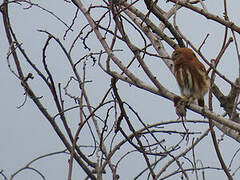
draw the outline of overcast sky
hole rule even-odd
[[[4,174],[8,177],[17,170],[33,159],[46,153],[59,151],[65,149],[63,145],[51,127],[49,123],[29,99],[21,109],[16,108],[23,103],[25,97],[23,89],[16,77],[10,72],[7,64],[6,57],[9,47],[4,30],[3,22],[0,20],[0,82],[1,86],[0,95],[0,110],[1,114],[0,123],[0,170],[4,170]],[[42,48],[47,37],[43,34],[36,31],[39,29],[46,30],[53,33],[63,41],[62,37],[66,28],[62,23],[58,21],[52,16],[34,7],[28,10],[23,10],[23,6],[11,4],[9,12],[13,27],[23,47],[30,56],[37,61],[41,59]],[[211,33],[206,43],[202,49],[203,54],[209,59],[215,58],[220,48],[223,37],[224,27],[213,23],[213,21],[208,21],[203,17],[199,17],[188,10],[180,10],[177,20],[181,29],[185,34],[197,47],[201,44],[207,33]],[[134,106],[143,118],[146,124],[154,123],[168,119],[177,119],[172,102],[155,95],[143,91],[124,83],[119,83],[119,88],[123,99],[127,99],[130,104]],[[64,154],[60,154],[37,161],[34,166],[46,175],[46,179],[67,179],[68,167],[68,156]],[[95,92],[102,92],[109,87],[109,79],[98,67],[92,68],[89,63],[88,78],[94,82],[89,88],[90,99],[92,103],[98,102],[102,95]],[[70,24],[75,12],[75,7],[72,5],[63,1],[52,0],[47,2],[33,1],[53,12],[69,24]],[[225,54],[219,66],[219,70],[233,81],[238,73],[238,65],[235,52],[235,48],[232,42],[230,49]],[[155,60],[150,62],[152,72],[154,72],[161,83],[175,93],[180,94],[174,78],[167,68],[163,67],[159,70],[159,61]],[[212,165],[219,166],[215,152],[210,150],[213,149],[211,137],[199,144],[199,157],[203,159],[207,164]],[[49,59],[53,59],[55,64],[57,68],[56,72],[62,72],[58,78],[64,83],[68,80],[65,74],[69,73],[64,64],[62,53],[55,53],[53,44],[51,50],[48,55]],[[228,163],[239,144],[225,136],[224,142],[220,146],[224,157]],[[239,11],[240,2],[235,0],[229,0],[228,3],[230,20],[240,26]],[[206,0],[206,4],[209,11],[222,17],[223,13],[223,1],[214,1]],[[31,171],[25,171],[14,178],[19,180],[42,179]],[[79,167],[74,166],[73,175],[73,179],[81,179],[81,171]],[[220,171],[212,171],[210,174],[212,178],[226,179]],[[44,95],[48,92],[38,84],[37,80],[31,83]],[[220,80],[217,80],[218,85],[220,85],[226,94],[230,87]],[[95,41],[89,41],[89,45],[94,49],[100,48]],[[119,179],[128,179],[128,174],[122,172]],[[190,112],[188,118],[203,118]],[[70,36],[64,43],[68,45],[74,36]],[[128,58],[127,53],[121,53],[120,57]],[[124,166],[120,166],[121,172],[127,171]],[[77,23],[86,22],[84,19],[78,19]],[[235,175],[236,179],[240,178],[240,172]],[[77,51],[73,53],[75,57],[79,56]],[[144,9],[141,11],[146,11],[145,6],[138,6]],[[159,4],[165,4],[165,1],[159,1]],[[128,162],[133,162],[130,157]],[[169,47],[169,53],[173,52]],[[55,111],[50,108],[49,111]],[[203,129],[207,127],[203,125]],[[236,162],[235,167],[238,167]]]

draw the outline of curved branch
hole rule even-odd
[[[210,19],[223,25],[230,28],[231,29],[239,33],[240,35],[240,27],[235,25],[233,22],[227,21],[222,18],[220,18],[220,17],[213,14],[209,13],[198,7],[191,5],[190,3],[177,0],[168,0],[176,4],[178,4],[194,11],[204,16],[208,19]]]
[[[181,47],[185,47],[185,45],[181,37],[177,32],[173,26],[172,25],[164,15],[160,8],[159,8],[155,2],[156,2],[158,1],[153,2],[152,0],[144,0],[145,3],[149,11],[153,13],[169,30],[174,37],[175,37],[177,41],[179,46]]]

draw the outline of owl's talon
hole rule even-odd
[[[180,101],[183,102],[181,103],[186,105],[184,106],[189,106],[191,103],[190,99],[186,98],[187,97],[182,97]]]

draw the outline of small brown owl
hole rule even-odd
[[[210,84],[210,80],[207,74],[206,70],[204,66],[198,59],[195,54],[191,49],[187,48],[177,48],[172,54],[172,58],[174,66],[174,74],[180,89],[182,97],[190,103],[194,101],[196,98],[198,101],[198,105],[204,107],[204,96],[208,91]]]

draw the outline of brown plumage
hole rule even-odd
[[[210,84],[210,80],[207,74],[206,70],[204,66],[198,59],[192,50],[188,48],[177,48],[172,54],[172,58],[174,66],[174,74],[180,89],[182,97],[190,103],[196,99],[198,100],[198,105],[204,107],[204,96],[208,91]]]

